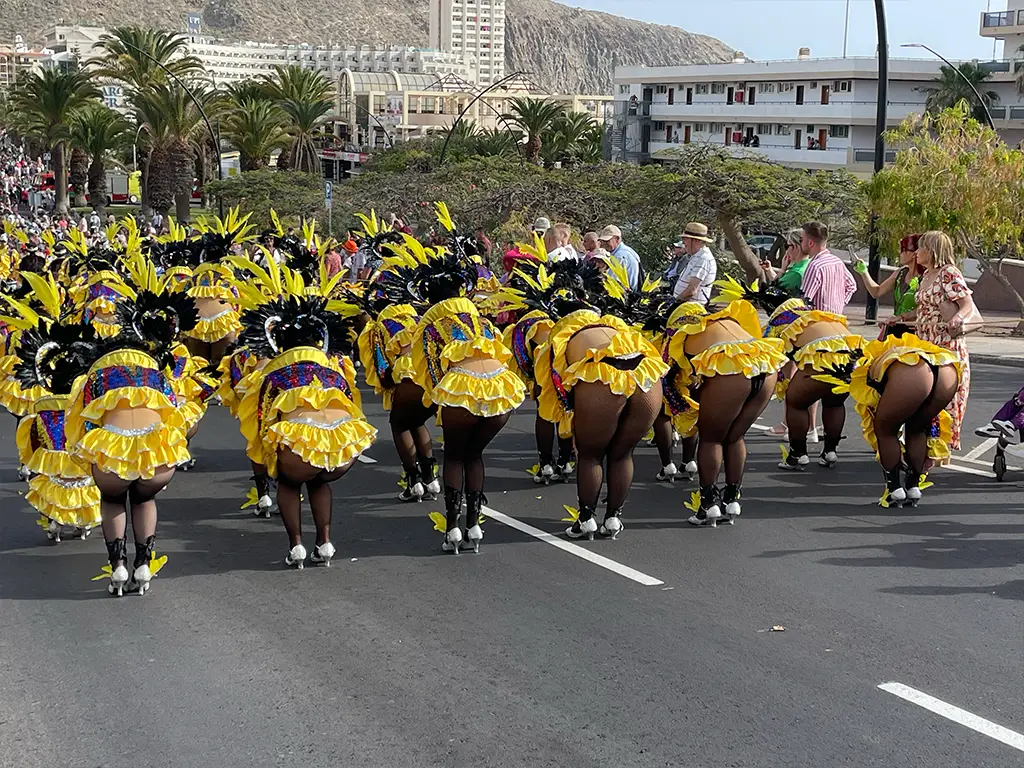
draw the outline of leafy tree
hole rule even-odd
[[[55,181],[55,209],[63,214],[68,208],[67,190],[68,174],[65,152],[70,135],[68,126],[75,112],[90,103],[99,94],[86,73],[80,70],[64,72],[54,69],[48,69],[41,72],[28,72],[20,78],[12,100],[19,129],[22,134],[37,139],[50,152]]]
[[[857,245],[863,243],[866,226],[864,186],[847,171],[808,171],[777,165],[755,154],[734,156],[722,149],[704,145],[689,145],[673,151],[676,162],[671,166],[679,179],[669,193],[680,202],[687,202],[709,226],[716,224],[725,237],[749,280],[763,276],[760,260],[749,248],[743,234],[744,230],[776,232],[783,228],[797,226],[809,220],[820,220],[829,225],[835,245]]]
[[[127,144],[132,127],[120,114],[99,103],[90,105],[74,114],[70,127],[72,143],[85,152],[88,158],[87,182],[88,192],[91,204],[102,214],[105,207],[107,196],[106,172],[107,166],[115,154]]]
[[[523,131],[526,135],[525,153],[528,161],[535,164],[541,160],[544,143],[544,135],[548,134],[565,112],[563,105],[549,100],[529,97],[511,99],[511,111],[502,117]]]
[[[287,128],[291,141],[286,154],[290,168],[309,173],[319,173],[320,163],[314,138],[326,121],[327,117],[334,107],[334,86],[322,73],[295,65],[285,67],[276,66],[274,76],[264,76],[262,83],[267,94],[287,117]]]
[[[584,112],[564,112],[554,122],[549,130],[543,137],[543,156],[546,164],[550,166],[557,162],[570,166],[593,159],[595,139],[598,146],[597,155],[600,159],[600,145],[603,138],[603,132],[595,131],[596,124],[592,116]]]
[[[242,172],[267,168],[272,152],[281,149],[289,143],[289,136],[284,127],[284,114],[276,105],[269,101],[246,95],[236,102],[232,99],[231,107],[223,122],[222,130],[224,138],[240,153],[240,164]]]
[[[962,102],[935,115],[912,116],[888,135],[887,141],[900,147],[895,164],[876,175],[870,187],[870,203],[878,218],[881,243],[892,251],[901,237],[911,232],[942,230],[951,235],[967,255],[978,260],[1014,298],[1024,319],[1024,300],[1001,271],[1003,260],[1024,257],[1024,151],[1006,146],[997,133],[972,117],[968,104]]]
[[[963,78],[954,69],[945,65],[941,66],[939,76],[932,85],[921,89],[927,94],[926,109],[931,112],[938,112],[956,105],[961,101],[965,101],[972,106],[975,117],[980,121],[985,120],[985,109],[1000,101],[997,92],[984,90],[986,82],[991,78],[991,72],[978,63],[966,62],[958,66]],[[981,96],[983,104],[979,104],[977,98],[965,79],[975,87]]]
[[[226,206],[239,206],[242,211],[253,211],[253,221],[270,223],[270,209],[274,209],[283,220],[295,222],[304,219],[316,218],[323,214],[324,204],[323,180],[319,174],[309,174],[297,171],[284,173],[267,170],[255,170],[236,175],[225,180],[209,183],[210,195],[220,196]]]

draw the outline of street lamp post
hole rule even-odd
[[[878,84],[876,122],[876,134],[874,154],[874,173],[876,174],[884,168],[885,158],[885,133],[887,126],[887,107],[889,76],[889,55],[884,0],[874,0],[877,30]],[[873,280],[878,281],[880,270],[880,250],[878,241],[877,220],[873,213],[869,220],[869,245],[868,270]],[[865,316],[866,321],[873,321],[877,319],[877,300],[868,293],[867,298]]]
[[[193,102],[200,114],[212,138],[216,145],[218,182],[224,179],[223,172],[219,131],[215,131],[203,106],[192,90],[172,71],[163,63],[146,51],[122,39],[118,39],[119,43],[139,53],[158,66],[182,88]],[[222,198],[218,194],[218,213],[222,220],[224,215]]]
[[[974,84],[965,76],[963,72],[950,61],[933,49],[926,45],[919,43],[909,43],[901,45],[902,48],[918,48],[926,50],[944,62],[950,68],[966,83],[977,99],[980,106],[984,112],[986,121],[989,127],[995,130],[994,121],[988,106],[985,100]]]

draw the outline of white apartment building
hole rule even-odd
[[[1020,58],[1019,48],[1024,44],[1024,0],[1007,0],[1007,7],[1006,11],[986,12],[981,13],[980,30],[981,37],[1003,41],[1003,57],[1009,59]]]
[[[505,0],[429,0],[430,6],[429,46],[438,50],[461,55],[476,62],[479,85],[486,87],[505,77]]]
[[[844,169],[869,175],[873,167],[878,86],[876,58],[811,59],[809,49],[801,49],[799,59],[785,61],[749,62],[738,53],[732,63],[660,67],[619,67],[615,74],[615,117],[612,142],[614,159],[634,162],[670,159],[681,144],[703,143],[724,147],[737,154],[755,153],[782,164],[811,169]],[[941,62],[935,59],[891,59],[887,123],[893,128],[910,114],[923,112],[927,96],[925,90],[939,74]],[[1001,95],[993,111],[996,126],[1009,144],[1024,140],[1024,107],[1008,62],[992,62],[993,78],[985,87]]]

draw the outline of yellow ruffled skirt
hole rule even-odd
[[[9,378],[0,384],[0,405],[17,418],[22,418],[34,412],[35,403],[43,397],[47,397],[50,393],[41,387],[35,386],[25,389],[14,378]]]
[[[214,343],[223,339],[230,335],[239,333],[242,329],[242,325],[240,321],[240,313],[236,310],[228,310],[210,318],[200,319],[196,326],[185,335],[206,343]]]
[[[671,420],[674,429],[684,438],[691,437],[697,433],[697,424],[699,413],[699,404],[689,397],[686,383],[687,375],[677,368],[674,368],[664,380],[664,412]]]
[[[429,395],[424,395],[424,404],[428,406],[432,403],[442,407],[462,408],[480,417],[491,417],[508,413],[521,406],[526,397],[526,390],[521,378],[508,368],[503,367],[487,373],[472,371],[455,363],[444,375]]]
[[[97,320],[93,320],[91,324],[97,336],[101,339],[109,339],[115,337],[120,333],[121,327],[119,324],[105,322]]]
[[[852,374],[849,393],[855,404],[855,409],[861,419],[861,424],[865,439],[877,456],[878,441],[875,432],[875,412],[882,395],[874,385],[883,380],[890,366],[897,363],[913,366],[924,364],[936,367],[954,365],[959,373],[963,365],[954,352],[923,341],[912,335],[905,335],[901,337],[891,337],[884,341],[872,341],[865,346],[866,359]],[[928,457],[939,463],[943,463],[951,457],[950,445],[953,433],[953,420],[948,411],[943,410],[932,424],[928,439]]]
[[[263,437],[263,456],[269,475],[277,477],[277,454],[279,449],[287,448],[311,465],[326,471],[332,471],[348,464],[373,445],[378,431],[364,419],[349,416],[327,425],[305,421],[279,421],[269,426]]]
[[[850,334],[846,335],[821,338],[813,340],[794,352],[793,359],[799,368],[804,369],[809,368],[816,372],[823,373],[838,367],[848,365],[855,354],[863,348],[864,340],[861,336]]]
[[[37,475],[29,481],[29,489],[26,494],[26,501],[43,516],[64,526],[84,528],[99,525],[101,521],[100,510],[100,493],[92,478],[88,476],[71,478],[56,476]]]
[[[779,372],[789,361],[783,352],[784,344],[780,339],[751,339],[749,340],[722,342],[713,345],[693,358],[691,362],[695,375],[704,378],[721,375],[741,375],[750,379]]]
[[[134,430],[122,430],[111,425],[98,426],[88,430],[73,451],[75,456],[105,472],[126,480],[151,479],[159,468],[175,467],[190,460],[184,429],[159,422],[146,428]]]

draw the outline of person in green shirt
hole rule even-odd
[[[879,323],[882,329],[880,340],[892,335],[898,336],[913,332],[916,318],[916,294],[920,279],[921,270],[916,261],[917,248],[920,235],[914,234],[903,238],[900,244],[900,266],[896,271],[880,284],[876,283],[868,273],[867,266],[864,262],[854,257],[853,264],[854,269],[861,277],[868,293],[877,299],[892,293],[894,297],[894,314]]]
[[[804,272],[810,260],[809,255],[803,254],[800,246],[802,234],[802,230],[794,230],[786,234],[786,248],[779,271],[772,267],[769,262],[763,261],[761,265],[764,273],[766,282],[773,283],[784,289],[794,297],[799,297]]]

